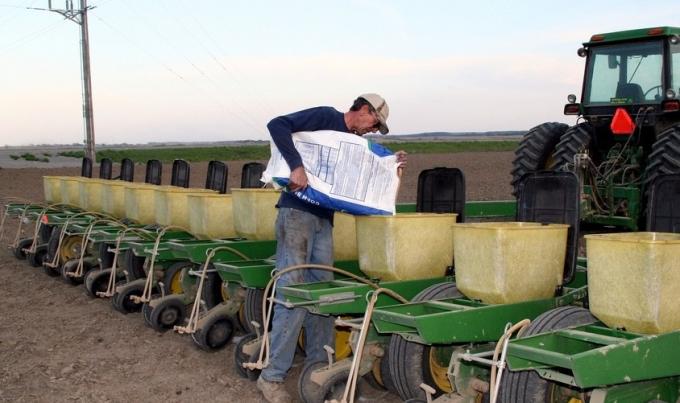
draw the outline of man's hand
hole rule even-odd
[[[396,158],[398,163],[400,163],[402,168],[406,166],[407,160],[407,154],[405,151],[401,150],[395,153]]]
[[[307,187],[308,183],[308,179],[303,166],[301,166],[296,168],[291,172],[289,180],[289,184],[288,186],[291,191],[303,190]]]

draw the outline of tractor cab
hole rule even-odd
[[[581,104],[576,104],[576,96],[570,96],[570,103],[565,106],[565,115],[581,115],[594,125],[610,123],[617,109],[622,108],[634,118],[644,113],[645,119],[642,125],[655,125],[659,122],[661,130],[678,121],[676,116],[666,116],[680,111],[680,28],[663,27],[594,35],[578,51],[579,56],[586,57],[586,61]]]
[[[564,110],[565,115],[578,116],[577,124],[571,126],[555,122],[544,123],[529,130],[520,143],[513,166],[513,184],[516,192],[519,180],[527,172],[545,169],[576,172],[581,181],[581,216],[584,223],[614,226],[634,230],[644,227],[650,185],[658,175],[680,172],[680,27],[658,27],[593,35],[576,53],[586,60],[580,104],[575,95],[569,95]]]

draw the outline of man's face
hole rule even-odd
[[[351,129],[352,132],[357,135],[362,136],[367,133],[373,133],[379,131],[379,121],[375,113],[371,112],[368,105],[364,105],[358,112],[356,121],[354,125]]]

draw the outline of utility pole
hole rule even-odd
[[[91,159],[93,163],[96,162],[95,141],[95,136],[93,116],[93,110],[90,66],[88,25],[87,14],[88,10],[95,7],[87,7],[87,0],[80,0],[80,9],[74,9],[73,0],[65,0],[65,9],[52,8],[52,0],[48,0],[48,10],[59,14],[81,26],[81,58],[82,80],[83,115],[85,132],[86,136],[85,143],[85,155]]]

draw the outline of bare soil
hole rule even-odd
[[[108,300],[88,298],[82,286],[74,287],[46,275],[13,256],[10,249],[2,247],[0,254],[0,401],[54,402],[59,401],[106,402],[138,401],[144,402],[187,401],[213,401],[260,402],[262,398],[252,382],[239,377],[233,367],[234,342],[222,351],[210,353],[196,349],[189,337],[170,332],[160,334],[146,326],[139,314],[123,315],[113,310]],[[441,166],[458,167],[466,174],[467,200],[497,200],[511,198],[510,171],[513,154],[509,152],[484,152],[476,153],[411,155],[404,175],[399,198],[399,202],[415,202],[417,175],[423,169]],[[14,169],[2,168],[0,172],[0,199],[14,197],[38,202],[43,200],[42,175],[79,175],[79,168],[36,168]],[[197,187],[204,185],[207,163],[194,163],[192,167],[192,186]],[[286,385],[293,396],[297,396],[297,376],[303,361],[297,360]],[[230,162],[229,185],[239,185],[242,162]],[[397,397],[388,393],[372,391],[363,401],[398,401]],[[14,220],[6,224],[1,245],[6,245],[13,240],[17,225]],[[144,178],[143,166],[138,166],[135,174],[137,182]],[[166,167],[164,182],[169,182],[170,170]]]

